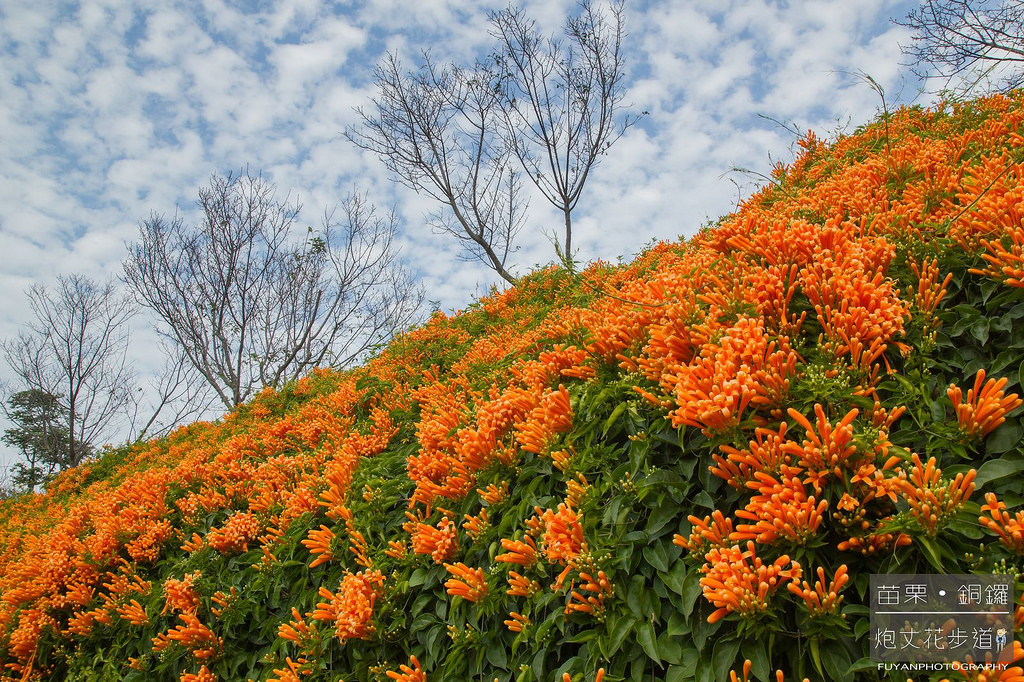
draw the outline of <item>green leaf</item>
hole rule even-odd
[[[604,423],[602,430],[602,435],[607,435],[609,430],[619,418],[625,410],[628,402],[624,401],[617,405],[608,418]]]
[[[680,593],[682,597],[682,612],[685,616],[689,617],[692,612],[697,599],[701,595],[700,575],[696,570],[692,570],[685,578]]]
[[[851,663],[848,651],[839,642],[833,641],[827,641],[821,649],[821,659],[829,679],[838,682],[852,682],[854,676],[849,671]]]
[[[981,317],[971,326],[971,333],[978,342],[983,345],[987,343],[989,335],[989,318]]]
[[[741,658],[751,661],[751,670],[754,676],[759,679],[766,680],[770,674],[769,663],[767,652],[767,638],[758,638],[744,640],[741,647]]]
[[[613,616],[609,618],[608,637],[608,649],[606,657],[610,659],[617,653],[626,637],[632,630],[636,620],[633,616],[627,615],[621,616]]]
[[[981,488],[992,481],[1016,474],[1024,471],[1024,460],[1020,459],[1013,459],[1001,458],[987,461],[979,468],[975,481],[976,488]]]
[[[669,569],[668,558],[662,543],[658,543],[653,545],[648,546],[643,549],[643,555],[646,562],[660,572],[668,572]]]
[[[1024,427],[1019,420],[1014,419],[1007,421],[990,434],[986,441],[986,449],[989,454],[1002,454],[1018,446],[1021,442],[1021,438],[1024,433]]]
[[[486,649],[486,654],[488,662],[493,666],[500,669],[507,669],[508,657],[505,647],[498,641],[490,642]]]
[[[943,563],[940,551],[933,541],[923,535],[919,535],[917,540],[930,564],[940,573],[943,571]]]
[[[728,679],[728,674],[736,659],[741,643],[739,639],[723,639],[718,640],[714,646],[712,656],[712,664],[715,675],[715,679],[722,680]]]
[[[637,639],[646,654],[653,660],[659,664],[661,660],[657,645],[656,637],[654,632],[653,625],[649,622],[645,622],[637,628]]]

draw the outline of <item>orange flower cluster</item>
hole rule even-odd
[[[605,600],[614,594],[614,587],[607,577],[604,571],[598,571],[596,577],[584,572],[580,573],[581,584],[578,590],[572,590],[565,611],[567,615],[573,613],[587,613],[602,618],[605,610]],[[591,594],[584,595],[587,591]]]
[[[385,672],[388,677],[399,682],[427,682],[427,676],[423,671],[418,659],[414,656],[410,656],[411,667],[406,665],[400,665],[400,672],[389,671]]]
[[[543,525],[542,545],[544,554],[548,561],[569,565],[576,559],[585,548],[585,541],[579,515],[567,505],[563,503],[558,505],[557,511],[549,510],[537,510]]]
[[[941,481],[941,470],[937,468],[935,457],[929,458],[927,464],[923,465],[918,454],[913,452],[912,458],[913,466],[909,474],[901,471],[898,485],[902,488],[912,515],[929,536],[934,536],[938,530],[949,522],[956,513],[960,511],[974,489],[974,479],[978,471],[974,469],[956,475],[955,479],[944,485]]]
[[[444,564],[447,571],[455,577],[445,582],[446,591],[449,595],[461,597],[466,600],[475,603],[487,595],[489,590],[485,572],[480,568],[472,569],[460,562],[456,564]]]
[[[442,564],[449,559],[453,558],[459,549],[457,526],[445,516],[439,522],[436,527],[416,522],[414,517],[409,513],[410,521],[415,525],[412,534],[412,543],[413,551],[418,554],[429,554],[437,564]]]
[[[756,554],[755,544],[751,541],[747,543],[745,550],[735,546],[724,548],[713,547],[707,554],[707,564],[701,569],[705,575],[700,581],[704,596],[717,608],[706,620],[711,624],[731,613],[736,613],[743,618],[756,618],[768,612],[770,599],[785,580],[798,580],[801,575],[800,565],[784,555],[770,564],[765,564]]]
[[[1013,518],[1006,511],[1006,505],[992,492],[985,494],[985,505],[981,506],[981,511],[989,516],[979,516],[979,522],[998,536],[1003,545],[1020,555],[1024,555],[1024,511],[1018,511]]]
[[[836,571],[831,581],[826,584],[825,571],[821,566],[817,568],[817,578],[813,587],[805,580],[798,584],[795,580],[787,584],[787,589],[795,595],[802,599],[805,607],[813,617],[821,617],[838,613],[839,606],[844,598],[838,594],[850,580],[847,567],[844,563]]]
[[[198,660],[209,660],[218,656],[223,648],[223,640],[201,622],[195,614],[187,612],[179,614],[179,618],[184,623],[153,638],[153,650],[162,651],[174,642],[179,643],[191,652]]]
[[[1023,401],[1015,394],[1005,395],[1003,389],[1007,383],[1007,378],[985,380],[986,374],[982,368],[976,374],[973,388],[968,390],[966,400],[963,399],[962,390],[954,384],[950,385],[947,394],[954,407],[961,430],[970,437],[983,437],[1005,422],[1005,415],[1020,406]]]
[[[190,612],[195,613],[200,603],[200,598],[194,583],[200,578],[201,574],[198,570],[184,576],[181,580],[170,578],[164,581],[163,585],[165,597],[165,603],[164,612],[171,610],[181,612]]]
[[[206,539],[207,544],[214,549],[224,554],[247,551],[249,543],[253,542],[263,532],[263,526],[255,515],[245,512],[235,512],[225,522],[222,527],[211,530]]]
[[[376,633],[376,629],[372,622],[373,608],[384,581],[383,575],[378,571],[365,570],[355,574],[347,571],[341,582],[336,594],[321,586],[318,594],[327,601],[318,603],[315,611],[310,614],[314,620],[324,621],[333,625],[336,638],[343,642],[352,638],[368,639]]]

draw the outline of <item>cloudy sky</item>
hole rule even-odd
[[[194,217],[196,192],[212,175],[249,165],[304,204],[303,220],[314,225],[318,214],[356,187],[401,216],[403,255],[442,309],[461,308],[496,281],[483,265],[463,260],[457,243],[430,233],[423,220],[434,204],[391,182],[378,159],[353,147],[340,133],[360,121],[354,109],[373,96],[373,66],[390,50],[412,67],[425,48],[435,60],[467,63],[491,50],[486,12],[503,8],[506,0],[205,0],[144,3],[127,0],[9,0],[0,9],[0,338],[14,335],[31,318],[23,291],[34,283],[51,284],[59,274],[80,273],[99,279],[120,273],[126,243],[136,238],[139,220],[154,212]],[[915,2],[876,0],[629,0],[626,9],[627,102],[650,114],[621,138],[590,178],[577,213],[574,239],[580,260],[628,258],[653,239],[692,234],[706,220],[728,212],[751,188],[749,177],[728,171],[737,166],[767,173],[773,160],[790,160],[794,135],[769,118],[826,136],[868,121],[879,108],[879,98],[854,72],[868,73],[887,90],[890,102],[919,100],[919,84],[899,61],[909,33],[889,20],[904,17]],[[519,274],[555,256],[542,233],[559,219],[536,199],[514,268]],[[557,31],[577,0],[525,0],[524,8],[547,31]],[[134,355],[141,370],[159,363],[139,343]],[[138,318],[136,337],[146,338],[145,322]]]

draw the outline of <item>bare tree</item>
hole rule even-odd
[[[120,417],[131,401],[132,369],[126,359],[128,337],[127,322],[133,311],[130,301],[117,293],[112,281],[101,284],[80,275],[59,277],[55,293],[38,284],[28,291],[29,303],[36,320],[16,337],[0,342],[4,357],[25,389],[57,397],[62,413],[66,416],[67,452],[60,468],[77,465],[94,450],[95,446],[113,433]]]
[[[432,216],[429,222],[437,232],[450,234],[463,242],[470,253],[496,271],[506,281],[515,282],[506,262],[514,248],[513,242],[521,227],[526,205],[520,200],[520,184],[502,128],[503,118],[501,90],[497,74],[480,64],[470,71],[453,65],[437,66],[425,52],[423,64],[417,72],[405,72],[397,57],[390,53],[374,70],[379,95],[372,100],[376,112],[372,114],[358,108],[365,130],[346,130],[345,137],[361,148],[376,153],[397,181],[440,202],[445,207]]]
[[[994,89],[1004,92],[1024,85],[1024,6],[1020,0],[1004,0],[995,8],[988,2],[973,0],[924,0],[918,8],[908,14],[905,20],[895,22],[914,31],[912,44],[902,47],[903,53],[912,60],[910,65],[916,75],[922,78],[937,76],[943,80],[946,88],[958,83],[955,89],[967,93],[981,83],[991,82],[993,75],[999,79]]]
[[[623,91],[623,4],[617,1],[607,14],[584,1],[578,16],[567,19],[564,40],[542,37],[521,10],[508,9],[489,16],[496,42],[493,54],[469,68],[452,65],[438,66],[425,52],[420,70],[406,73],[395,55],[389,53],[375,71],[377,91],[371,111],[357,110],[363,121],[362,130],[346,130],[345,137],[361,148],[377,154],[394,179],[441,202],[443,210],[434,216],[431,225],[462,240],[473,254],[509,282],[516,281],[507,263],[526,211],[517,166],[564,216],[563,238],[554,237],[555,248],[563,262],[572,266],[572,212],[577,206],[586,180],[600,158],[637,118],[621,115]]]
[[[155,214],[140,224],[140,241],[130,246],[124,277],[140,303],[151,308],[162,322],[161,333],[178,348],[228,409],[240,404],[264,386],[279,386],[319,365],[346,365],[409,323],[422,301],[422,292],[414,286],[397,261],[394,215],[380,216],[362,196],[352,195],[342,205],[342,220],[327,212],[319,233],[308,227],[304,239],[296,244],[291,232],[300,207],[276,197],[276,188],[260,176],[244,172],[236,176],[213,176],[210,185],[199,192],[202,223],[190,228],[179,217],[169,220]]]
[[[162,338],[157,342],[164,360],[160,370],[146,378],[143,385],[137,385],[127,416],[127,442],[136,442],[165,435],[176,426],[199,418],[213,408],[217,400],[209,386],[190,363],[181,348]]]
[[[621,115],[624,77],[621,46],[624,35],[623,2],[613,2],[607,14],[586,0],[581,3],[579,16],[567,18],[564,38],[560,40],[540,35],[534,20],[527,18],[522,9],[510,8],[491,14],[492,34],[500,44],[496,59],[503,71],[503,111],[506,116],[511,147],[527,174],[548,201],[563,214],[564,230],[561,241],[553,239],[555,246],[566,266],[572,267],[572,213],[578,203],[589,174],[612,145],[639,117],[631,114]]]

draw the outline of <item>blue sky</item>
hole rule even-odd
[[[462,260],[457,243],[432,233],[423,220],[434,204],[391,182],[378,159],[353,147],[340,133],[359,122],[354,109],[372,96],[372,68],[389,49],[411,66],[424,48],[437,60],[468,62],[490,50],[486,11],[504,8],[504,0],[289,0],[138,3],[122,0],[71,2],[13,0],[0,6],[0,328],[0,337],[11,337],[30,319],[24,289],[74,271],[99,279],[119,274],[127,242],[136,238],[138,221],[153,212],[194,217],[196,192],[213,174],[250,165],[302,202],[307,225],[355,187],[383,207],[395,206],[402,220],[403,257],[422,279],[429,297],[446,309],[463,307],[497,280],[483,265]],[[727,171],[736,166],[767,172],[771,160],[789,160],[795,136],[758,114],[827,136],[850,121],[850,129],[870,119],[880,106],[877,96],[852,72],[867,72],[888,90],[890,102],[916,100],[920,85],[901,64],[899,43],[910,40],[907,31],[888,20],[905,16],[915,2],[873,0],[740,1],[632,0],[626,6],[627,101],[651,114],[618,141],[590,178],[575,219],[574,240],[582,260],[628,258],[652,240],[691,234],[707,220],[728,212],[750,187],[749,178]],[[542,231],[560,219],[535,199],[514,268],[519,274],[555,256]],[[527,0],[522,6],[546,29],[555,32],[577,3],[567,0]],[[154,345],[145,318],[136,318],[134,361],[143,374],[162,360],[145,352]]]

